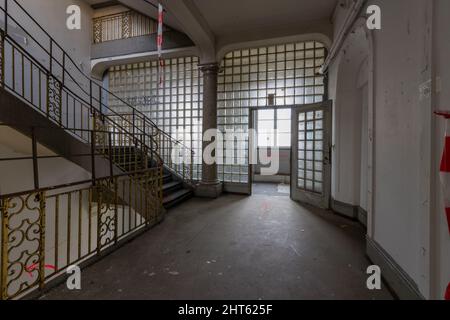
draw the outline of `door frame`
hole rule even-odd
[[[291,177],[290,196],[292,200],[308,204],[325,209],[329,209],[331,205],[331,187],[332,179],[331,174],[332,160],[331,156],[332,152],[332,99],[318,103],[295,106],[292,110],[291,126]],[[324,133],[323,160],[323,179],[322,186],[323,190],[321,195],[297,187],[298,175],[298,116],[300,112],[306,112],[317,109],[320,108],[324,110],[324,120],[323,129]]]
[[[251,195],[252,194],[254,179],[253,181],[254,175],[254,164],[251,164],[255,156],[257,163],[259,158],[258,149],[258,145],[257,136],[251,139],[249,133],[248,155],[249,157],[249,180],[250,186],[249,190]],[[250,134],[250,129],[255,129],[257,126],[257,121],[258,119],[256,115],[257,111],[264,110],[274,110],[276,115],[276,111],[282,109],[291,109],[291,121],[292,119],[292,113],[297,106],[293,105],[281,106],[277,106],[264,106],[254,107],[256,106],[249,107],[249,132]],[[292,164],[290,160],[289,164],[290,168],[290,173],[292,170]],[[251,142],[253,142],[255,145],[252,146]],[[292,154],[292,145],[290,148]],[[251,153],[255,151],[255,154]]]

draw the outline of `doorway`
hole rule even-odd
[[[331,190],[331,101],[291,107],[276,107],[254,108],[250,110],[250,117],[249,126],[254,135],[251,140],[249,154],[253,154],[254,161],[250,165],[250,183],[252,187],[252,192],[268,195],[288,195],[293,200],[310,204],[325,209],[329,209]],[[261,156],[265,151],[269,157],[277,156],[279,165],[276,175],[263,175],[262,170],[264,166]],[[273,154],[273,148],[278,148],[278,154]]]
[[[250,109],[250,128],[254,130],[252,139],[253,143],[250,147],[249,153],[253,153],[255,161],[252,161],[251,168],[251,181],[253,192],[257,194],[284,196],[290,196],[291,156],[291,107],[259,107]],[[276,156],[277,160],[277,166],[272,162],[268,166],[267,162],[269,157],[273,161]],[[272,165],[275,171],[268,174],[264,171]],[[276,153],[273,148],[276,148]]]

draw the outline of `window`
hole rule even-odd
[[[265,109],[257,111],[257,119],[258,147],[291,147],[291,109]]]
[[[281,147],[291,147],[291,109],[279,109],[276,114],[277,116],[276,127],[277,133],[276,142],[276,146]]]
[[[257,119],[258,119],[257,123],[258,143],[258,147],[272,147],[276,145],[275,138],[275,110],[271,109],[272,110],[259,110],[257,113]]]

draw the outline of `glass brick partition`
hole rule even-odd
[[[233,137],[232,141],[224,141],[224,152],[218,152],[218,156],[230,154],[234,155],[234,162],[219,164],[219,179],[229,184],[249,184],[248,149],[248,134],[250,108],[259,108],[268,107],[276,109],[323,101],[325,92],[324,76],[317,74],[326,57],[326,50],[323,44],[313,41],[304,42],[233,51],[227,54],[221,63],[221,72],[218,78],[218,129],[225,133],[245,133]],[[201,180],[202,116],[202,101],[203,79],[198,67],[198,57],[185,57],[165,60],[163,87],[159,87],[158,66],[157,61],[111,67],[109,71],[109,85],[111,90],[131,104],[136,106],[165,131],[170,134],[175,135],[196,152],[196,164],[194,168],[194,178]],[[110,105],[120,111],[121,106],[117,101],[111,100]]]
[[[185,57],[165,60],[163,83],[160,87],[160,79],[158,73],[158,61],[115,66],[109,69],[109,84],[110,90],[145,114],[163,130],[175,138],[181,141],[195,152],[194,179],[201,180],[202,126],[202,110],[203,80],[201,73],[198,68],[198,57]],[[116,112],[121,112],[121,102],[111,98],[109,102]]]
[[[247,132],[249,127],[249,116],[250,108],[272,107],[276,108],[313,103],[323,101],[325,92],[324,76],[317,74],[326,57],[326,50],[323,44],[315,41],[311,41],[249,49],[237,50],[227,54],[221,64],[223,71],[219,76],[218,85],[218,126],[223,132],[230,131],[240,131]],[[247,184],[249,180],[248,157],[248,138],[244,136],[244,138],[236,139],[231,143],[224,143],[224,154],[235,154],[237,162],[233,163],[225,163],[219,166],[219,175],[222,181],[229,183]],[[226,149],[232,147],[233,151]]]

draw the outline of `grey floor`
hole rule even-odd
[[[162,223],[82,272],[82,291],[68,291],[64,284],[47,293],[42,299],[393,299],[384,286],[381,291],[369,291],[366,287],[366,269],[369,263],[364,254],[364,230],[359,224],[325,211],[301,205],[289,199],[285,186],[259,184],[254,187],[252,196],[225,195],[216,200],[192,199],[171,210]]]

